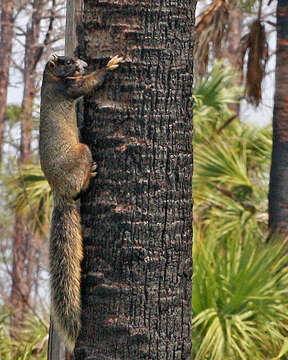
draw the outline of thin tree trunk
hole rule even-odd
[[[50,360],[61,360],[70,359],[65,357],[65,347],[62,340],[57,333],[51,317],[50,318],[49,338],[48,349],[48,355],[47,359]]]
[[[23,230],[25,223],[23,223],[22,219],[18,219],[15,222],[14,232],[13,247],[13,259],[12,278],[11,301],[11,307],[13,310],[11,314],[11,337],[17,338],[19,329],[23,321],[23,314],[27,313],[29,309],[29,291],[27,288],[27,283],[25,279],[25,273],[26,265],[25,261],[28,248],[27,249],[28,241],[27,234]]]
[[[288,235],[288,98],[287,94],[288,74],[288,60],[287,56],[288,50],[288,4],[286,0],[278,0],[277,15],[277,51],[275,89],[274,105],[273,124],[273,141],[272,160],[270,176],[269,203],[269,225],[273,233],[276,231],[286,236]]]
[[[12,336],[17,336],[18,330],[21,326],[29,309],[30,297],[33,279],[33,274],[36,267],[35,257],[30,255],[36,251],[33,237],[27,227],[27,223],[24,215],[15,214],[15,222],[13,248],[13,261],[12,278],[11,301],[15,310],[12,312],[11,319]],[[33,111],[33,102],[36,94],[35,87],[35,62],[37,58],[38,50],[38,43],[40,32],[40,23],[41,15],[36,12],[40,10],[39,0],[34,0],[33,5],[32,23],[27,26],[24,62],[24,92],[20,117],[21,129],[20,155],[17,163],[20,169],[26,162],[30,160],[31,154],[32,131]],[[18,292],[20,287],[21,293]],[[18,254],[16,259],[15,254]]]
[[[0,52],[0,164],[2,160],[3,142],[4,132],[5,118],[7,99],[8,82],[9,78],[9,72],[11,61],[12,46],[14,21],[13,17],[14,1],[8,0],[2,0],[1,9],[1,29]]]
[[[66,17],[65,40],[65,56],[74,56],[74,53],[77,46],[76,27],[80,24],[81,20],[82,0],[67,0],[66,5]],[[51,318],[50,319],[49,339],[48,352],[48,360],[73,360],[74,356],[66,349],[62,338],[59,336]]]
[[[229,13],[229,28],[227,42],[227,50],[226,55],[230,63],[238,76],[235,76],[235,86],[241,86],[243,81],[242,72],[243,63],[242,65],[241,42],[243,22],[243,15],[240,3],[234,6]],[[234,104],[230,106],[237,116],[239,116],[240,108],[240,104]]]
[[[241,43],[243,23],[243,14],[240,3],[231,9],[229,13],[229,28],[227,42],[227,53],[226,55],[230,62],[233,66],[236,71],[242,71],[241,50]]]
[[[84,117],[83,137],[92,150],[94,158],[98,165],[98,175],[92,183],[90,191],[83,195],[81,208],[84,240],[84,250],[82,292],[82,329],[75,348],[75,359],[134,359],[191,359],[191,294],[192,254],[192,102],[193,26],[196,1],[177,0],[173,2],[166,0],[145,1],[131,0],[94,1],[84,0],[84,15],[83,26],[78,28],[79,54],[85,55],[87,62],[96,66],[103,66],[111,56],[118,54],[125,57],[124,63],[106,79],[104,87],[97,91],[94,96],[84,100]]]

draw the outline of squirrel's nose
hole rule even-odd
[[[86,62],[80,59],[77,59],[76,63],[77,69],[80,73],[81,72],[84,71],[84,70],[88,65]]]
[[[80,59],[77,60],[80,62],[80,63],[82,67],[87,67],[88,65],[86,62]]]
[[[80,59],[77,59],[76,63],[79,68],[84,68],[88,66],[88,64],[84,61]]]

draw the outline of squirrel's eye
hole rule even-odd
[[[66,64],[69,65],[72,63],[71,60],[66,60]]]

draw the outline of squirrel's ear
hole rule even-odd
[[[50,70],[53,70],[56,66],[57,61],[58,57],[54,52],[53,54],[51,54],[48,60],[48,66]]]

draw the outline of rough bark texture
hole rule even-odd
[[[196,0],[155,0],[151,2],[140,0],[85,0],[84,4],[83,27],[78,27],[79,46],[78,54],[91,65],[97,67],[106,63],[109,57],[117,54],[125,57],[124,63],[108,77],[103,88],[84,100],[84,125],[82,131],[83,138],[92,150],[94,158],[98,165],[98,175],[92,182],[90,190],[82,196],[81,208],[84,239],[82,329],[75,348],[75,356],[77,360],[123,359],[127,360],[146,359],[191,359],[191,327],[192,223],[192,101],[193,25]]]
[[[275,91],[274,105],[273,124],[273,141],[272,160],[270,178],[269,201],[269,225],[272,231],[276,231],[281,233],[286,236],[288,235],[288,97],[287,93],[288,75],[288,60],[287,56],[288,50],[288,4],[286,0],[279,0],[277,11],[277,53],[276,68]]]
[[[11,62],[12,45],[13,33],[14,21],[13,16],[14,2],[10,0],[2,0],[1,7],[1,29],[0,52],[0,163],[2,160],[3,140],[4,132],[5,115],[6,111],[7,97],[8,84],[10,64]]]

